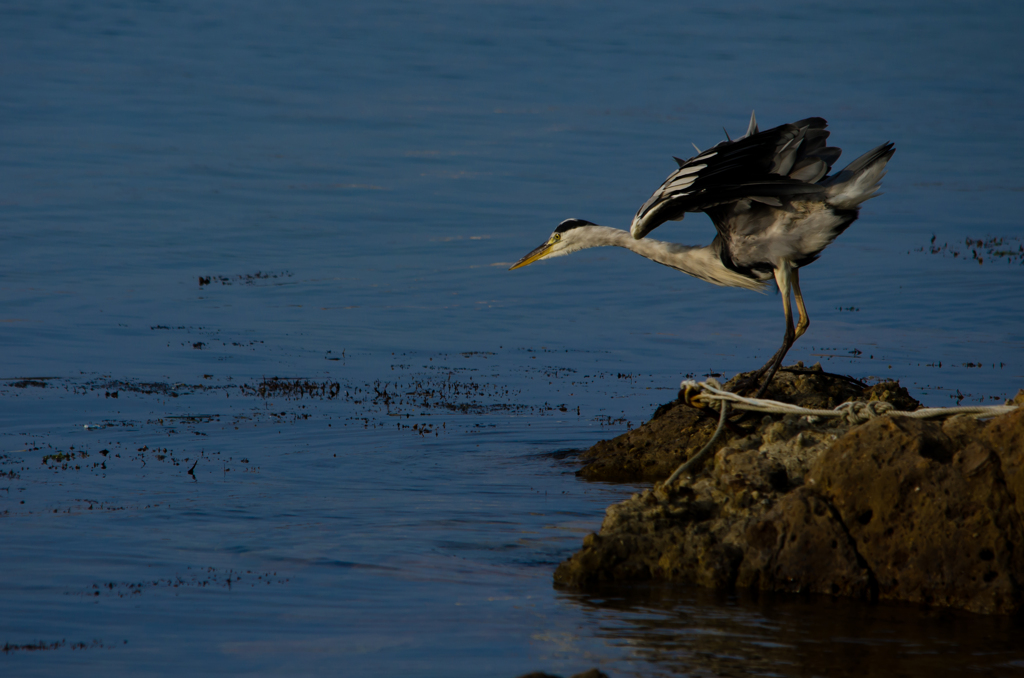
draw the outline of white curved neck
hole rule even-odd
[[[627,249],[655,262],[675,269],[715,285],[737,287],[761,291],[765,283],[745,277],[726,267],[722,262],[718,252],[709,246],[688,246],[645,238],[637,241],[628,231],[602,226],[582,226],[570,231],[574,234],[567,253],[592,247],[615,246]]]

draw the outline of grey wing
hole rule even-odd
[[[725,141],[687,160],[676,159],[679,166],[641,207],[633,220],[631,231],[634,238],[642,238],[667,220],[681,220],[687,212],[701,212],[718,205],[749,199],[780,207],[781,199],[824,192],[816,182],[826,175],[841,151],[824,145],[829,135],[824,118],[811,118],[759,132],[752,117],[748,134],[733,141]]]

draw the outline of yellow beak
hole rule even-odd
[[[514,270],[528,265],[536,261],[545,257],[551,249],[554,243],[549,241],[546,242],[529,253],[512,266],[511,266],[509,270]]]

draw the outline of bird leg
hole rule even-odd
[[[788,262],[784,262],[775,269],[775,277],[782,297],[786,326],[783,343],[781,347],[766,364],[753,373],[736,388],[737,392],[753,387],[766,372],[767,376],[754,397],[759,398],[763,396],[789,350],[797,338],[805,332],[809,323],[801,294],[799,292],[798,274],[796,270],[792,269]],[[790,297],[791,292],[795,292],[800,318],[798,327],[794,330],[792,308]]]
[[[795,330],[793,326],[791,309],[788,303],[788,293],[784,297],[783,302],[787,328],[783,345],[768,363],[757,372],[759,377],[771,364],[771,368],[767,377],[756,394],[756,398],[762,397],[777,371],[781,366],[782,361],[796,340],[804,334],[809,326],[809,318],[799,285],[799,276],[798,269],[791,269],[791,283],[799,317]],[[776,276],[781,291],[783,287],[777,271]]]
[[[799,315],[799,320],[795,329],[795,334],[794,341],[802,336],[806,331],[809,326],[809,317],[804,302],[799,284],[799,269],[792,269],[792,283],[795,301]]]
[[[793,328],[793,307],[790,303],[790,291],[796,281],[796,271],[790,268],[790,262],[784,261],[775,270],[775,281],[778,285],[778,291],[782,293],[782,310],[785,314],[785,334],[782,338],[782,344],[762,370],[768,367],[768,375],[754,397],[760,397],[764,394],[782,363],[782,359],[790,350],[799,335]],[[806,316],[805,312],[800,314],[800,320],[802,324]],[[799,305],[803,305],[803,297]],[[808,329],[805,325],[804,330]]]

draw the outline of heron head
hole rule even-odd
[[[580,219],[568,219],[560,223],[545,243],[530,252],[508,269],[512,270],[523,267],[540,260],[568,254],[582,248],[576,238],[583,233],[577,229],[587,226],[596,226],[591,222]]]

